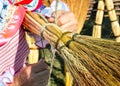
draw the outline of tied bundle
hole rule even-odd
[[[60,27],[55,24],[49,23],[48,22],[42,15],[36,13],[28,12],[27,12],[24,19],[23,24],[24,27],[28,30],[38,35],[42,36],[56,49],[63,58],[68,66],[69,69],[78,86],[120,86],[120,43],[119,43],[109,40],[94,38],[87,36],[76,34],[73,35],[72,33],[68,32],[62,32],[60,28]]]

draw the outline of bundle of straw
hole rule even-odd
[[[44,38],[55,48],[59,51],[59,53],[64,59],[73,77],[76,81],[78,85],[79,86],[120,86],[120,43],[115,42],[113,41],[102,39],[93,38],[88,36],[84,36],[77,34],[76,34],[72,36],[70,32],[65,32],[63,33],[59,27],[57,25],[48,23],[44,18],[40,15],[36,13],[32,13],[28,12],[25,17],[25,18],[23,22],[23,26],[27,29],[31,31],[36,34],[40,35],[40,32]]]

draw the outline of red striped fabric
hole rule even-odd
[[[42,4],[43,4],[42,0],[24,0],[14,3],[13,4],[12,0],[8,0],[10,4],[18,5],[22,4],[21,5],[25,6],[26,9],[32,11],[34,11],[38,9],[38,7],[39,9]],[[28,7],[28,5],[29,5],[29,6]],[[32,5],[33,5],[33,6],[32,7]]]
[[[15,35],[4,45],[0,47],[0,75],[4,72],[6,72],[4,71],[10,68],[10,67],[14,68],[15,73],[16,72],[19,71],[20,68],[23,67],[24,63],[29,52],[29,49],[25,38],[25,34],[23,30],[21,29],[19,29]]]

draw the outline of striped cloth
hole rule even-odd
[[[19,20],[18,13],[22,11],[24,13],[22,10],[22,9],[16,7],[15,9],[20,11],[17,13],[13,13],[15,14],[13,19],[11,19],[15,22],[11,22],[13,23],[9,24],[9,28],[5,28],[9,31],[5,33],[11,34],[9,33],[8,32],[15,31],[15,33],[10,37],[9,38],[5,43],[6,44],[0,45],[0,86],[7,86],[4,84],[9,83],[11,83],[13,81],[13,77],[15,73],[19,72],[19,71],[23,66],[25,64],[26,58],[29,52],[29,49],[25,38],[25,34],[23,30],[23,29],[20,28],[22,19]],[[8,0],[0,0],[0,8],[1,6],[0,11],[0,30],[1,34],[6,32],[5,31],[5,29],[3,32],[4,20],[4,19],[6,16],[9,4]],[[0,39],[0,42],[6,41],[2,39],[1,41]],[[22,13],[20,18],[22,18],[24,14],[23,15]],[[16,24],[16,27],[14,27],[12,26],[14,25]],[[16,19],[17,17],[18,21]],[[13,1],[15,0],[11,0]],[[14,30],[12,29],[14,28]]]
[[[19,71],[23,66],[26,60],[26,58],[29,52],[29,49],[25,38],[25,34],[23,30],[24,29],[18,29],[17,33],[8,41],[4,45],[0,46],[0,86],[6,86],[5,83],[11,83],[13,79],[14,74],[18,72],[19,72]],[[39,8],[39,9],[35,11],[49,17],[51,16],[51,13],[55,10],[53,9],[55,5],[55,0],[54,0],[49,9],[45,8],[47,9],[43,9]],[[39,37],[37,37],[33,35],[35,37],[36,41],[36,45],[38,45],[38,46],[43,48],[45,47],[47,43],[45,40],[44,45],[45,46],[41,45],[41,38]],[[29,8],[31,10],[32,7],[34,7],[34,4],[37,1],[37,2],[41,0],[32,0],[35,2],[33,3],[33,2],[28,5],[27,8]],[[68,8],[63,8],[65,7],[61,5],[65,5],[64,3],[60,2],[59,6],[58,4],[59,11],[61,9],[67,10],[66,9],[68,10]],[[0,12],[0,14],[4,15],[5,15],[5,12],[4,13],[3,10],[5,11],[7,11],[6,10],[6,6],[4,9],[1,9],[2,11]],[[2,18],[3,16],[0,15],[1,19],[2,20],[4,19]],[[4,23],[0,21],[1,26]],[[4,4],[3,3],[3,7],[8,5]],[[5,0],[2,0],[3,1]],[[2,3],[1,1],[0,2]]]
[[[25,62],[27,56],[29,52],[29,49],[25,38],[25,34],[23,30],[24,29],[19,29],[17,32],[7,43],[0,47],[0,76],[2,76],[9,71],[11,71],[11,67],[13,71],[12,72],[13,75],[20,70],[23,66]],[[8,79],[11,77],[6,74],[7,75],[3,77],[3,78],[6,77],[4,78],[8,77]],[[4,79],[0,79],[2,80]]]

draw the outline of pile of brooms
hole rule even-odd
[[[77,34],[73,34],[70,32],[62,32],[60,28],[56,24],[48,23],[48,22],[42,15],[35,13],[31,12],[27,12],[25,16],[25,18],[23,22],[23,26],[30,31],[36,34],[44,37],[59,53],[64,59],[74,79],[75,79],[78,86],[120,86],[120,43],[118,43],[114,41],[89,37],[90,36],[85,36]]]

